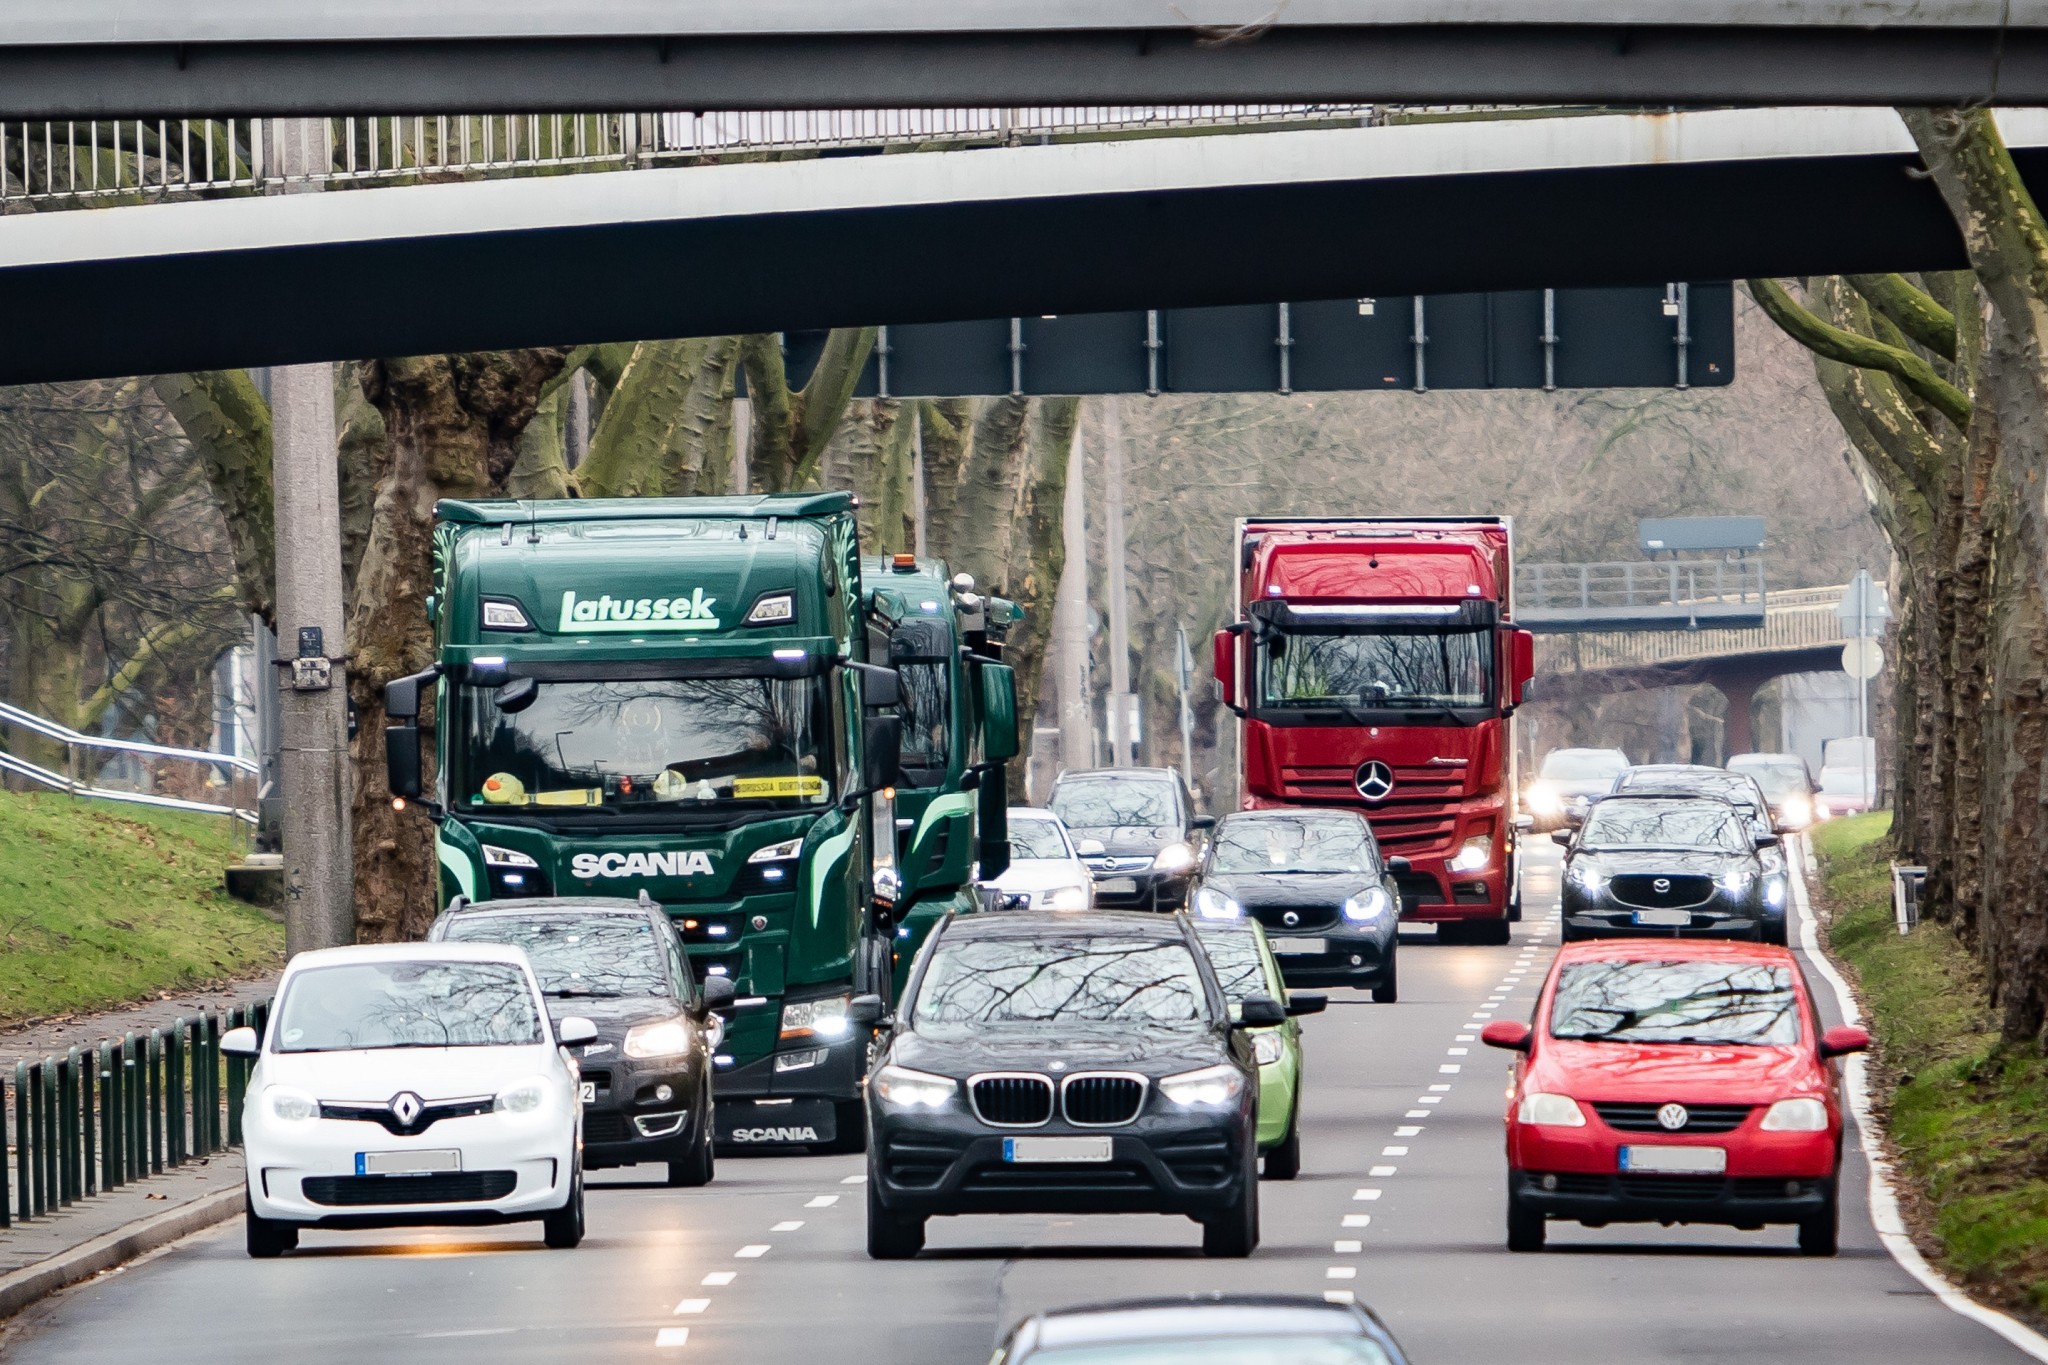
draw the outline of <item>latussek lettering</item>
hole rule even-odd
[[[579,599],[575,591],[564,591],[558,629],[561,633],[596,632],[717,630],[719,623],[713,607],[718,599],[697,588],[688,596],[629,599],[606,596]]]

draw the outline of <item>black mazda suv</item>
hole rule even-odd
[[[1759,854],[1778,845],[1777,835],[1757,832],[1736,805],[1710,797],[1657,794],[1610,796],[1594,804],[1577,833],[1558,831],[1552,838],[1567,844],[1560,891],[1563,939],[1635,935],[1763,939],[1772,923],[1783,925],[1787,887],[1781,859],[1767,865]]]
[[[1201,1223],[1206,1255],[1247,1257],[1259,1239],[1256,1127],[1258,1072],[1247,1029],[1285,1022],[1283,1003],[1261,996],[1243,1000],[1237,1021],[1187,917],[1022,911],[945,919],[921,951],[894,1019],[887,1019],[869,1082],[868,1243],[871,1257],[908,1258],[922,1249],[929,1217],[958,1214],[1143,1212],[1185,1215]],[[878,997],[860,998],[867,1014],[880,1012]]]

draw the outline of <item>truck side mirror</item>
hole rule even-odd
[[[1237,684],[1237,631],[1227,628],[1215,632],[1212,641],[1212,667],[1219,689],[1220,699],[1227,708],[1240,713]]]
[[[498,711],[505,713],[516,713],[528,708],[538,699],[538,684],[531,676],[514,679],[498,689],[493,699]]]
[[[1510,697],[1512,704],[1519,705],[1530,692],[1530,685],[1535,675],[1534,638],[1532,631],[1516,629],[1508,632],[1510,660]]]
[[[871,791],[895,785],[901,765],[901,719],[892,714],[866,716],[863,723],[863,785]]]
[[[980,665],[983,741],[983,751],[988,761],[1001,762],[1017,757],[1020,745],[1014,670],[1006,665],[984,662]]]
[[[901,690],[900,675],[895,668],[855,662],[849,665],[858,673],[861,685],[862,706],[867,709],[894,709],[901,704]]]
[[[415,723],[385,727],[385,752],[388,788],[392,796],[415,799],[422,794],[421,732]]]
[[[384,690],[384,709],[387,716],[392,719],[415,720],[418,716],[421,683],[432,674],[424,675],[415,674],[393,680],[386,684]]]

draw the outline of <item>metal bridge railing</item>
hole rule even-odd
[[[0,749],[0,771],[34,784],[81,798],[106,800],[233,817],[250,826],[257,824],[257,781],[261,773],[257,762],[233,755],[92,736],[64,727],[17,707],[0,702],[0,727],[30,732],[65,746],[66,771],[62,773]],[[140,789],[106,785],[104,775],[96,771],[91,778],[80,776],[92,766],[83,761],[90,754],[126,755],[138,760],[149,780],[154,781],[159,765],[167,763],[228,770],[229,802],[209,802]]]
[[[1717,604],[1751,604],[1765,601],[1764,567],[1761,558],[1673,559],[1666,560],[1524,565],[1516,573],[1515,591],[1517,611],[1577,610],[1591,612]]]
[[[1837,610],[1846,588],[1834,586],[1772,592],[1769,598],[1763,626],[1742,628],[1703,627],[1697,630],[1614,630],[1541,637],[1542,669],[1556,672],[1587,671],[1687,663],[1725,657],[1812,649],[1845,642]]]

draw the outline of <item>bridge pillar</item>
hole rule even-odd
[[[1717,672],[1711,681],[1726,699],[1727,708],[1724,721],[1722,761],[1734,754],[1754,751],[1753,716],[1755,693],[1768,676],[1745,671],[1738,673]]]

